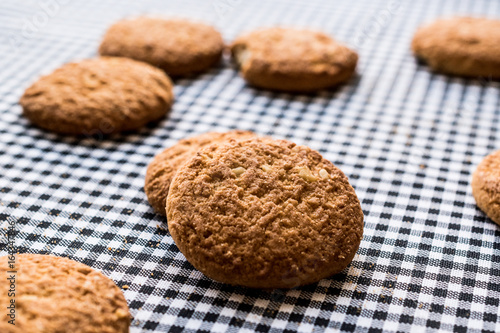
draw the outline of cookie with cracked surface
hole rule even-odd
[[[173,146],[166,149],[155,157],[149,165],[146,173],[144,189],[149,202],[157,213],[165,215],[166,200],[171,182],[178,168],[185,162],[191,158],[202,148],[215,143],[220,144],[232,139],[238,140],[245,139],[255,136],[253,132],[247,131],[235,130],[223,133],[215,132],[210,132],[181,140]]]
[[[99,48],[99,53],[102,55],[126,57],[146,62],[165,70],[169,75],[180,76],[205,71],[220,61],[224,45],[223,39],[219,32],[212,27],[203,23],[193,22],[183,19],[167,19],[148,17],[139,17],[131,19],[122,20],[112,25],[106,33]]]
[[[210,278],[229,284],[258,288],[289,288],[312,283],[342,271],[352,260],[359,246],[363,231],[363,213],[358,199],[346,176],[330,162],[324,159],[317,151],[283,140],[272,140],[268,138],[256,138],[248,140],[235,141],[222,145],[212,145],[201,150],[180,168],[172,182],[167,200],[167,217],[169,230],[177,246],[191,264]]]
[[[11,282],[6,278],[12,275],[8,271],[17,270],[15,277],[15,326],[8,323],[6,318],[0,322],[0,331],[30,333],[53,332],[96,333],[124,333],[129,331],[130,321],[130,316],[127,304],[122,292],[111,279],[81,263],[65,258],[48,255],[30,254],[16,254],[15,269],[10,268],[9,256],[0,257],[0,274],[4,278],[0,279],[0,289],[8,291]],[[6,305],[12,301],[7,292],[1,292],[0,297],[0,303]]]
[[[230,47],[233,58],[240,69],[243,77],[251,84],[257,87],[274,90],[294,92],[308,92],[331,87],[346,81],[354,74],[358,56],[356,52],[341,44],[322,32],[303,29],[287,28],[280,28],[276,27],[251,32],[236,39]]]
[[[415,55],[427,63],[434,71],[452,75],[468,77],[486,77],[496,79],[500,78],[500,20],[469,17],[455,17],[444,19],[440,19],[432,23],[420,27],[415,34],[411,46]]]
[[[168,112],[173,102],[173,90],[171,81],[164,72],[150,65],[130,59],[111,57],[101,57],[63,65],[50,74],[40,78],[26,90],[20,100],[24,115],[34,124],[44,129],[58,133],[74,135],[99,136],[106,135],[118,132],[137,129],[152,121],[159,119]]]
[[[472,186],[472,192],[478,206],[482,211],[486,213],[488,217],[496,223],[500,225],[500,150],[485,157],[483,161],[478,166],[476,170],[473,174],[471,186]]]

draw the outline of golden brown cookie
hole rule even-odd
[[[204,71],[211,67],[220,60],[224,45],[223,40],[219,32],[209,25],[182,19],[166,19],[147,17],[121,20],[111,26],[105,35],[99,49],[100,55],[127,57],[146,62],[165,70],[169,75],[178,76]]]
[[[25,116],[39,127],[62,134],[85,135],[89,136],[98,135],[105,135],[117,132],[138,129],[147,123],[158,119],[166,114],[173,102],[172,82],[162,71],[147,64],[126,58],[101,57],[64,65],[50,74],[40,78],[26,90],[20,101]]]
[[[64,332],[81,333],[124,333],[129,331],[130,317],[127,303],[121,291],[111,279],[85,265],[69,259],[47,255],[29,254],[18,254],[16,258],[15,269],[10,268],[9,256],[0,257],[0,290],[0,303],[4,309],[11,304],[15,304],[15,310],[8,313],[14,313],[14,318],[4,316],[0,322],[0,332],[6,332],[39,333],[46,332],[60,333]],[[6,321],[14,319],[15,327]],[[7,292],[12,289],[12,295]],[[11,273],[12,269],[18,273]]]
[[[478,206],[490,218],[495,222],[500,225],[500,150],[487,156],[478,166],[472,177],[472,192]]]
[[[231,52],[234,60],[240,68],[242,76],[252,85],[267,89],[295,92],[307,92],[330,87],[346,81],[353,75],[359,57],[356,52],[337,42],[324,33],[315,31],[290,28],[269,28],[251,32],[236,39],[231,46]]]
[[[425,61],[435,71],[447,74],[469,77],[483,77],[500,78],[500,20],[495,20],[483,18],[461,17],[456,17],[445,19],[441,19],[417,29],[412,42],[412,49],[416,56]]]
[[[167,217],[169,230],[177,246],[191,264],[209,277],[225,283],[260,288],[288,288],[313,283],[343,270],[352,260],[361,241],[363,230],[363,213],[358,199],[346,176],[330,162],[324,159],[317,151],[283,140],[272,140],[265,137],[205,147],[179,169],[172,182],[167,200]]]
[[[235,130],[223,133],[211,132],[181,140],[173,146],[166,149],[155,157],[148,167],[146,174],[144,189],[150,203],[157,213],[165,215],[166,200],[171,182],[177,170],[181,165],[192,157],[203,147],[213,144],[219,144],[227,141],[231,139],[246,139],[256,135],[252,132],[248,131]]]

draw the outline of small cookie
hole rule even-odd
[[[165,19],[146,17],[122,20],[112,25],[106,33],[98,51],[102,55],[126,57],[146,62],[165,70],[169,75],[177,76],[190,74],[207,70],[221,59],[224,43],[221,34],[210,26],[205,24],[181,19]]]
[[[343,270],[352,260],[359,246],[363,231],[363,213],[358,199],[346,176],[330,162],[324,159],[317,151],[283,140],[271,140],[264,137],[240,141],[232,141],[224,145],[212,145],[202,149],[179,169],[172,182],[167,200],[167,217],[169,230],[177,246],[191,264],[209,277],[225,283],[258,288],[288,288],[313,283]]]
[[[0,302],[5,308],[11,304],[15,304],[15,311],[7,309],[8,313],[14,313],[14,318],[4,315],[0,323],[0,332],[10,331],[29,333],[56,332],[89,333],[93,332],[114,333],[122,333],[129,332],[130,318],[128,307],[122,292],[111,279],[85,265],[69,259],[47,255],[31,254],[17,254],[15,262],[15,268],[10,267],[10,256],[4,256],[0,258],[0,290]],[[7,322],[13,318],[15,326]],[[14,289],[12,295],[8,294],[9,289]],[[12,273],[15,269],[18,273]]]
[[[486,213],[489,218],[500,225],[500,150],[487,156],[478,166],[472,177],[472,192],[478,206],[482,211]]]
[[[203,147],[213,144],[225,142],[231,139],[238,139],[236,140],[246,139],[255,136],[254,132],[235,130],[224,133],[212,132],[206,133],[193,137],[181,140],[173,146],[166,149],[155,157],[148,167],[146,174],[144,189],[150,203],[157,213],[165,215],[166,200],[171,182],[178,168],[185,162],[191,158]]]
[[[495,20],[483,18],[460,17],[441,19],[419,28],[415,34],[412,43],[412,49],[416,56],[426,62],[435,71],[447,74],[469,77],[483,77],[500,78],[500,20]]]
[[[340,44],[322,32],[290,28],[269,28],[252,32],[237,38],[231,46],[231,52],[234,60],[240,68],[242,76],[252,85],[266,89],[295,92],[307,92],[330,87],[346,81],[353,75],[359,57],[356,52]]]
[[[101,57],[64,65],[50,74],[40,78],[26,90],[20,101],[25,116],[32,122],[42,128],[62,134],[83,135],[91,136],[96,135],[105,135],[122,131],[137,129],[152,121],[156,120],[165,115],[173,103],[173,93],[171,80],[160,70],[148,64],[125,58]]]

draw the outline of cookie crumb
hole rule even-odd
[[[301,167],[299,170],[299,176],[303,179],[310,182],[317,181],[318,179],[318,178],[314,176],[308,167],[307,166],[305,167]]]
[[[323,179],[327,179],[329,178],[329,174],[325,169],[321,169],[319,172],[320,177]]]
[[[246,169],[242,167],[238,167],[233,169],[232,168],[232,172],[237,176],[235,177],[238,177],[246,171]]]
[[[270,166],[266,164],[265,164],[261,166],[261,169],[266,172],[270,172],[272,170],[271,166]]]

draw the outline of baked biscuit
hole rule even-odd
[[[236,39],[231,46],[231,52],[234,60],[240,68],[242,76],[251,84],[257,87],[274,90],[296,92],[307,92],[330,87],[346,81],[353,75],[359,57],[356,52],[338,43],[324,33],[310,30],[289,28],[279,28],[275,27],[251,32]]]
[[[24,115],[32,122],[42,128],[62,134],[83,135],[91,136],[96,135],[105,135],[122,131],[137,129],[152,121],[156,120],[165,115],[172,105],[173,99],[172,83],[165,73],[154,67],[144,63],[124,58],[102,57],[64,65],[50,74],[40,78],[26,90],[20,100]]]
[[[472,192],[478,206],[482,211],[486,213],[489,218],[500,225],[500,150],[487,156],[478,166],[472,177]]]
[[[165,70],[169,75],[178,76],[204,71],[211,67],[220,60],[224,45],[223,40],[219,32],[209,25],[182,19],[166,19],[147,17],[121,20],[111,26],[105,35],[99,49],[100,55],[127,57],[146,62]]]
[[[178,168],[185,162],[191,158],[203,147],[213,144],[219,144],[227,141],[231,139],[246,139],[256,135],[252,132],[248,131],[233,130],[225,133],[211,132],[181,140],[173,146],[166,149],[155,157],[148,167],[146,174],[144,189],[150,203],[156,212],[163,215],[167,215],[165,209],[167,196],[171,182]]]
[[[412,49],[416,56],[426,62],[436,72],[467,77],[481,77],[500,78],[500,20],[495,20],[483,18],[459,17],[441,19],[417,29],[412,42]]]
[[[18,254],[16,258],[15,269],[10,268],[9,256],[0,257],[0,273],[2,277],[0,281],[0,304],[5,307],[15,304],[14,312],[7,308],[9,314],[14,313],[14,318],[4,315],[0,323],[0,332],[9,332],[37,333],[48,332],[98,333],[122,333],[129,332],[130,318],[128,307],[122,292],[111,279],[85,265],[69,259],[47,255],[29,254]],[[13,289],[14,294],[8,295],[8,289]],[[15,326],[7,321],[14,319]],[[17,270],[17,274],[10,272]]]
[[[330,162],[326,160],[315,150],[283,140],[273,140],[265,138],[256,138],[247,140],[230,142],[223,145],[212,145],[202,149],[178,170],[172,182],[167,200],[167,217],[169,230],[177,246],[191,264],[210,278],[226,283],[258,288],[289,288],[316,282],[341,271],[351,262],[359,246],[363,231],[363,213],[358,199],[346,176]]]

